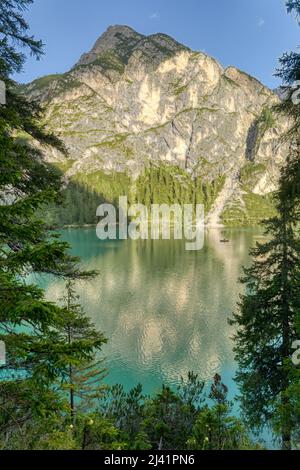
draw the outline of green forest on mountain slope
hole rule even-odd
[[[150,210],[152,204],[178,204],[182,207],[186,204],[193,204],[195,210],[197,204],[203,204],[207,215],[225,183],[225,176],[220,176],[211,182],[207,182],[201,176],[194,178],[178,167],[161,163],[157,165],[152,164],[134,181],[127,175],[123,173],[106,174],[100,170],[90,174],[79,173],[72,177],[63,192],[64,204],[48,206],[46,213],[46,219],[49,225],[56,227],[75,225],[82,226],[86,224],[93,225],[97,223],[96,210],[99,205],[108,202],[118,207],[119,196],[127,196],[129,204],[142,203]],[[242,202],[238,200],[226,206],[222,216],[222,221],[225,226],[236,227],[259,226],[264,219],[275,215],[275,206],[272,193],[265,196],[253,194],[252,188],[258,176],[263,170],[261,164],[249,163],[241,171],[240,180],[244,192]]]

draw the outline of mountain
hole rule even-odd
[[[126,26],[111,26],[96,42],[91,51],[84,54],[68,73],[39,78],[22,89],[32,99],[38,100],[43,107],[46,126],[64,141],[69,151],[68,159],[56,151],[45,151],[45,158],[62,169],[68,184],[68,203],[75,206],[86,200],[92,213],[79,215],[77,210],[65,211],[69,222],[87,222],[94,217],[93,199],[115,201],[119,195],[128,194],[131,201],[139,201],[148,205],[153,202],[165,203],[204,202],[209,225],[255,225],[262,219],[273,213],[272,194],[276,187],[281,167],[285,160],[287,149],[278,142],[288,123],[275,116],[272,107],[279,102],[279,97],[256,79],[232,66],[225,69],[213,58],[201,52],[195,52],[162,33],[145,36]]]

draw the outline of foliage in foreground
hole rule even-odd
[[[48,392],[47,403],[53,405],[53,410],[47,405],[47,412],[31,418],[15,427],[14,431],[9,433],[2,431],[0,435],[0,449],[43,450],[121,450],[125,449],[138,450],[191,450],[262,449],[261,445],[253,442],[241,420],[232,415],[232,405],[227,398],[228,388],[223,384],[219,375],[215,376],[208,396],[210,403],[205,402],[204,385],[193,373],[189,373],[187,380],[182,380],[176,392],[165,386],[153,396],[144,396],[140,385],[126,393],[120,384],[109,388],[104,396],[98,401],[94,411],[84,413],[81,406],[76,407],[75,420],[70,415],[70,406],[63,400],[57,401],[57,397]],[[26,401],[20,403],[20,411],[26,417]],[[12,416],[17,412],[11,409]],[[27,387],[23,381],[22,387]]]

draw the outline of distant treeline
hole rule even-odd
[[[220,176],[211,182],[205,182],[201,177],[193,178],[184,171],[169,165],[150,166],[134,183],[127,174],[119,173],[108,175],[100,171],[90,174],[79,174],[70,180],[67,187],[63,191],[63,205],[52,205],[47,207],[46,216],[48,224],[55,226],[93,224],[97,223],[96,210],[101,203],[108,202],[117,206],[119,196],[127,196],[129,204],[142,203],[148,208],[153,204],[177,204],[181,206],[192,203],[195,208],[197,204],[203,204],[207,213],[223,186],[225,178]]]

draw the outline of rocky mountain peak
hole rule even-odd
[[[87,65],[95,61],[100,56],[107,52],[114,51],[120,56],[126,58],[131,51],[138,42],[146,36],[138,33],[131,28],[125,25],[115,25],[109,27],[98,39],[93,47],[90,52],[83,54],[80,59],[76,66],[81,65]]]
[[[134,55],[141,59],[144,64],[150,59],[154,65],[155,64],[179,51],[187,48],[166,34],[158,33],[146,36],[137,32],[130,27],[123,25],[115,25],[109,27],[98,39],[90,52],[83,54],[75,67],[94,63],[98,61],[102,62],[103,58],[107,61],[108,56],[114,56],[124,64],[127,64],[130,58]]]

